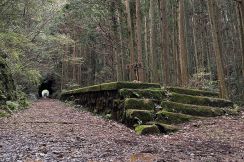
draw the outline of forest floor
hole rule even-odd
[[[48,100],[40,100],[32,104],[30,108],[13,115],[8,118],[4,118],[0,119],[0,162],[22,161],[27,162],[36,161],[40,162],[45,161],[55,162],[56,161],[66,161],[70,162],[75,161],[79,162],[88,161],[94,162],[99,161],[119,161],[143,162],[158,161],[244,161],[244,112],[239,116],[232,117],[228,116],[213,118],[209,118],[205,120],[196,121],[181,125],[181,130],[176,133],[171,135],[149,136],[140,136],[134,133],[134,131],[121,124],[94,116],[90,113],[77,110],[59,101],[46,99]]]

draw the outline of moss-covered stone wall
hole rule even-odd
[[[77,104],[97,114],[103,114],[110,117],[110,118],[121,122],[131,128],[135,128],[136,133],[145,135],[147,134],[170,133],[178,130],[178,124],[188,122],[192,120],[201,119],[207,117],[213,117],[227,114],[228,115],[233,115],[238,114],[238,109],[234,109],[234,104],[230,101],[218,98],[218,93],[198,90],[194,89],[187,89],[178,87],[164,88],[157,84],[140,83],[120,82],[114,82],[75,89],[76,90],[64,91],[61,95],[61,99],[64,101],[73,101]]]

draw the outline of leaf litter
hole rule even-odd
[[[134,131],[119,123],[96,116],[88,112],[78,110],[63,103],[57,100],[52,100],[46,99],[40,100],[32,104],[30,108],[15,114],[10,117],[0,119],[0,161],[7,162],[15,161],[22,162],[58,162],[62,161],[73,162],[98,162],[102,161],[107,162],[112,161],[117,162],[150,162],[156,161],[160,162],[167,161],[244,161],[244,113],[242,112],[240,116],[226,116],[195,121],[180,125],[181,130],[173,134],[165,135],[138,136]]]

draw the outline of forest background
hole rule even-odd
[[[223,98],[231,98],[235,103],[243,104],[244,92],[244,66],[243,37],[243,10],[244,2],[240,0],[215,0],[211,1],[205,0],[65,0],[0,0],[0,50],[7,55],[6,61],[9,66],[18,90],[30,94],[35,94],[40,83],[47,77],[53,77],[58,82],[59,90],[72,87],[90,85],[112,81],[128,81],[138,80],[146,82],[158,82],[165,86],[180,86],[196,88],[213,91],[220,91]]]

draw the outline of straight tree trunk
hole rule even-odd
[[[129,36],[129,42],[130,58],[130,80],[135,80],[135,76],[133,66],[134,62],[135,64],[134,51],[134,45],[133,32],[131,19],[130,6],[130,0],[125,0],[126,9],[127,17],[127,21]]]
[[[91,73],[90,78],[90,85],[97,83],[96,82],[96,53],[93,47],[90,49],[89,48],[90,60]]]
[[[158,82],[158,76],[157,61],[158,59],[156,55],[155,48],[155,26],[154,22],[155,18],[155,0],[150,0],[150,5],[149,14],[150,22],[149,26],[150,32],[150,59],[151,57],[150,62],[150,71],[151,77],[150,75],[151,82]]]
[[[121,74],[119,74],[119,81],[125,80],[125,75],[124,77],[125,71],[124,72],[125,68],[124,61],[123,44],[123,37],[122,28],[121,13],[121,9],[118,8],[118,15],[117,20],[118,18],[117,22],[118,20],[118,31],[120,46],[120,52],[118,56],[119,60],[118,59],[119,63],[119,68],[121,72]]]
[[[148,19],[146,15],[145,17],[145,22],[144,27],[145,31],[143,32],[145,32],[144,36],[145,50],[145,65],[146,75],[146,79],[145,79],[148,83],[150,79],[149,64],[149,60],[148,45],[148,22],[147,24]]]
[[[64,57],[65,63],[66,68],[64,68],[64,82],[65,80],[64,84],[65,84],[70,81],[70,75],[69,77],[70,72],[70,68],[68,59],[70,58],[69,53],[70,52],[69,48],[69,44],[65,45],[65,53]]]
[[[197,37],[196,28],[197,30],[196,18],[195,13],[196,15],[195,8],[195,0],[192,0],[193,11],[193,15],[192,19],[193,23],[193,28],[192,26],[193,30],[193,35],[194,51],[195,61],[196,67],[196,71],[194,72],[198,73],[199,71],[199,67],[198,56],[197,41]]]
[[[224,73],[222,53],[220,44],[220,34],[217,28],[216,15],[215,8],[216,10],[215,5],[213,0],[209,0],[208,2],[207,0],[208,5],[208,9],[210,22],[211,26],[211,30],[213,41],[214,50],[217,66],[217,74],[219,82],[220,88],[220,94],[222,98],[228,99],[228,94],[227,87],[225,81]]]
[[[169,67],[168,50],[168,36],[169,38],[168,31],[168,26],[166,16],[166,0],[159,0],[160,11],[161,19],[161,41],[162,55],[163,73],[163,81],[165,85],[168,85],[169,83]]]
[[[242,51],[242,75],[244,79],[244,0],[240,0],[238,1],[237,2],[237,9],[239,18],[238,22],[240,34],[240,38]]]
[[[65,48],[65,44],[63,47],[62,57],[62,61],[61,74],[61,92],[63,90],[64,84],[64,74],[65,76],[64,71],[65,65],[64,67],[65,62],[64,57],[65,59],[65,51],[66,53]]]
[[[82,65],[82,64],[83,63],[79,62],[79,68],[78,66],[79,70],[79,85],[81,86],[82,70],[81,71]],[[81,44],[79,44],[80,47],[79,48],[80,52],[79,50],[79,57],[81,60],[82,56],[82,50],[83,52]]]
[[[139,68],[138,73],[139,71],[139,81],[144,81],[144,72],[143,68],[142,53],[142,44],[141,29],[142,31],[141,26],[141,5],[140,0],[136,0],[136,29],[137,41],[137,45],[138,59],[138,63],[141,64],[142,68]]]
[[[73,49],[72,62],[72,78],[75,83],[76,81],[76,45],[74,42]]]
[[[176,5],[172,4],[172,9],[173,25],[173,32],[172,47],[172,51],[174,58],[174,66],[171,68],[174,70],[175,74],[175,81],[174,85],[181,85],[181,75],[179,59],[179,51],[177,47],[179,42],[177,28],[178,30],[178,21],[177,21],[179,13],[178,15],[177,10]]]
[[[112,57],[114,61],[113,61],[112,65],[113,71],[112,69],[113,73],[113,74],[116,73],[116,75],[114,75],[113,80],[114,80],[118,81],[120,77],[119,75],[121,74],[120,70],[119,69],[119,60],[117,48],[117,44],[116,44],[118,41],[117,32],[118,34],[118,23],[117,19],[118,20],[116,15],[117,9],[117,4],[116,6],[115,1],[111,1],[110,10],[111,17],[112,21],[112,25],[111,27],[113,32],[114,38],[114,40],[116,43],[111,42],[111,44],[113,48],[113,53],[114,55]]]
[[[181,82],[183,86],[186,86],[188,83],[189,78],[188,73],[188,62],[186,46],[185,37],[185,25],[184,6],[184,0],[179,0],[179,33],[179,45],[180,49],[179,54],[180,67],[181,75]]]

